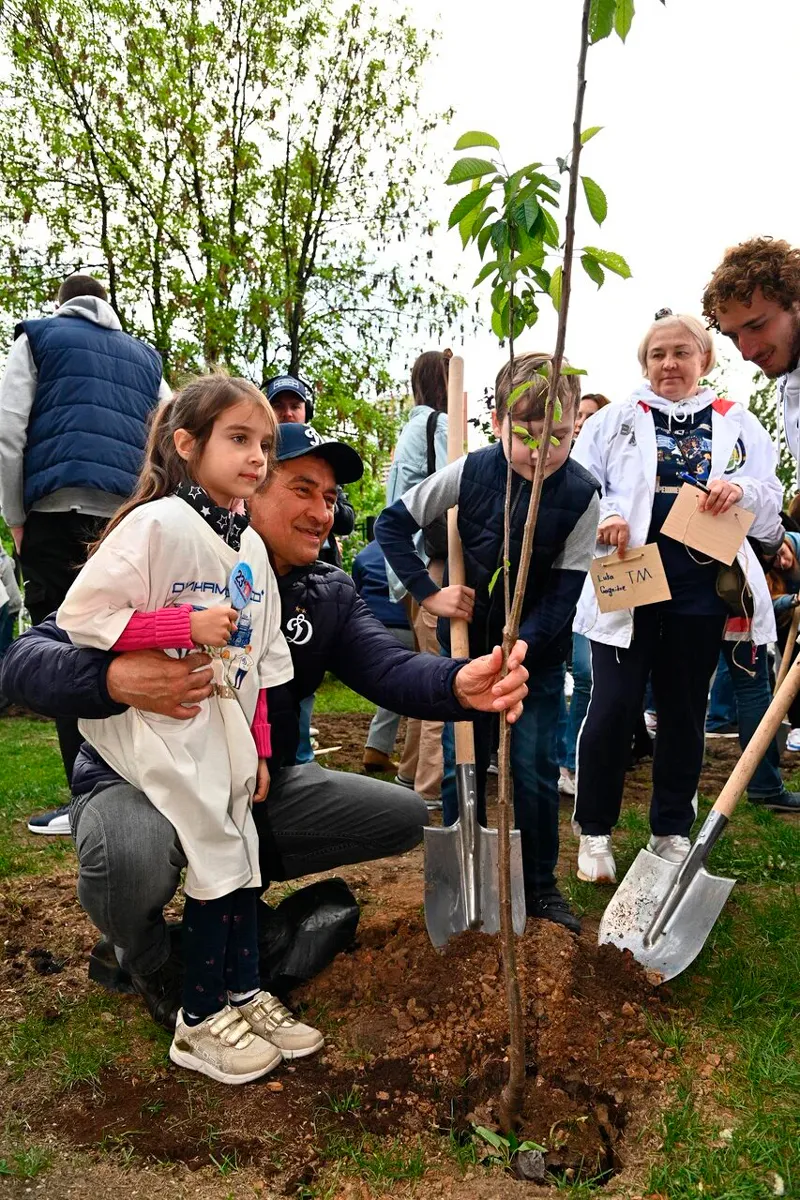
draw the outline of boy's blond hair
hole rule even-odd
[[[520,384],[530,382],[532,386],[520,396],[514,409],[525,414],[524,419],[528,421],[542,420],[550,381],[536,372],[553,361],[550,353],[527,352],[515,357],[513,379],[511,375],[510,364],[506,363],[496,377],[494,402],[498,421],[502,421],[506,415],[509,395]],[[561,403],[564,415],[574,412],[580,398],[580,387],[579,376],[560,376],[556,396]],[[567,360],[563,358],[564,365],[568,365]]]

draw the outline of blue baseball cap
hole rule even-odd
[[[266,393],[267,399],[270,403],[279,394],[285,392],[292,392],[300,396],[306,404],[313,398],[310,388],[302,380],[290,375],[281,375],[270,378],[266,383]]]
[[[276,445],[276,456],[279,463],[309,454],[313,454],[326,460],[333,469],[337,484],[344,485],[355,482],[363,476],[364,464],[358,453],[350,446],[343,442],[322,438],[318,432],[308,424],[285,423],[278,425]]]

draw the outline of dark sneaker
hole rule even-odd
[[[772,811],[790,813],[800,813],[800,793],[786,791],[777,797],[761,797],[748,794],[748,800],[750,804]]]
[[[95,945],[90,953],[88,972],[89,979],[110,992],[124,994],[136,994],[130,975],[118,962],[113,945],[110,939],[103,937]]]
[[[713,738],[734,738],[738,736],[738,725],[729,723],[706,728],[706,737]]]
[[[531,918],[547,920],[565,926],[571,933],[580,934],[581,930],[580,921],[570,909],[567,902],[556,888],[551,891],[542,893],[526,900],[527,915]]]
[[[416,782],[412,779],[407,779],[398,772],[395,776],[394,781],[397,784],[408,789],[413,790]]]
[[[31,817],[26,825],[30,832],[36,834],[67,836],[71,836],[71,830],[69,814],[69,805],[67,804],[38,816]]]

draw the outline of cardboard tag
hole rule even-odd
[[[601,612],[605,613],[669,600],[671,596],[658,546],[654,543],[627,550],[624,560],[620,560],[617,552],[593,561],[590,568],[590,573]]]
[[[661,533],[688,546],[706,557],[728,565],[732,564],[754,520],[754,514],[735,505],[721,516],[697,511],[697,506],[703,495],[702,491],[686,482],[681,488],[667,518],[662,525]]]

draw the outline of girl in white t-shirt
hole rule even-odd
[[[216,691],[184,720],[132,709],[107,719],[81,721],[81,732],[116,772],[144,794],[174,825],[187,860],[183,940],[186,969],[183,1000],[169,1057],[176,1063],[232,1085],[265,1075],[282,1060],[312,1053],[324,1043],[321,1033],[296,1021],[275,997],[260,989],[256,909],[261,888],[257,837],[250,804],[264,801],[269,787],[267,760],[271,752],[265,689],[292,679],[292,661],[280,627],[280,600],[263,541],[250,529],[245,503],[265,482],[276,430],[275,416],[262,393],[247,381],[216,374],[189,384],[156,412],[137,489],[108,526],[58,612],[58,622],[76,644],[121,652],[152,647],[179,656],[204,647],[213,655]]]

